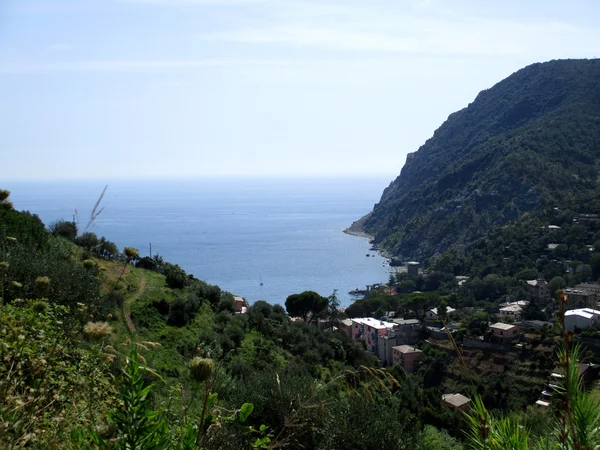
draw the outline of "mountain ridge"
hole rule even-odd
[[[547,207],[595,195],[599,173],[600,149],[600,59],[588,60],[558,60],[527,66],[482,92],[466,107],[452,114],[417,151],[409,154],[400,174],[383,192],[380,200],[371,212],[350,227],[349,231],[372,235],[376,244],[396,256],[408,259],[426,259],[458,245],[471,242],[482,236],[490,227],[506,224],[527,212],[535,212]]]

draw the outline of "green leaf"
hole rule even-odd
[[[241,406],[239,414],[239,419],[241,423],[245,422],[252,412],[255,406],[251,403],[245,403]]]

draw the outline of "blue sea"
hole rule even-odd
[[[190,180],[80,181],[13,182],[0,186],[12,190],[11,198],[16,208],[37,213],[47,225],[59,219],[71,220],[75,212],[80,231],[84,232],[92,211],[106,183],[108,187],[101,203],[104,210],[95,220],[90,230],[116,243],[121,249],[125,246],[137,247],[143,256],[157,253],[199,278],[252,302],[259,300],[283,304],[288,295],[311,289],[326,297],[337,289],[340,300],[346,305],[351,302],[350,290],[388,280],[390,268],[386,260],[371,250],[367,239],[344,234],[342,230],[371,210],[392,177],[336,177],[332,178],[220,178]]]

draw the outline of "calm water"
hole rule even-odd
[[[371,209],[392,178],[290,179],[213,179],[209,180],[110,182],[102,204],[105,208],[95,222],[92,231],[113,241],[122,249],[126,245],[138,248],[142,256],[148,255],[151,242],[153,255],[158,253],[171,262],[176,263],[197,277],[247,299],[252,302],[260,299],[282,304],[288,295],[310,289],[327,296],[336,288],[341,300],[347,305],[350,301],[348,291],[368,284],[387,281],[390,269],[385,260],[371,251],[366,239],[345,235],[342,230]],[[7,183],[16,209],[35,211],[47,225],[58,219],[71,219],[76,208],[81,233],[105,184],[103,182],[55,182]]]

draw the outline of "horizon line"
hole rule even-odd
[[[190,181],[243,179],[247,180],[270,179],[310,179],[327,178],[331,179],[338,178],[371,178],[390,177],[395,178],[399,175],[399,171],[395,172],[377,172],[361,173],[357,172],[339,173],[280,173],[258,174],[241,174],[237,173],[225,174],[197,175],[185,175],[181,176],[171,175],[150,175],[118,176],[85,176],[29,178],[4,178],[3,183],[26,183],[49,182],[118,182],[129,181],[133,182],[138,181]]]

